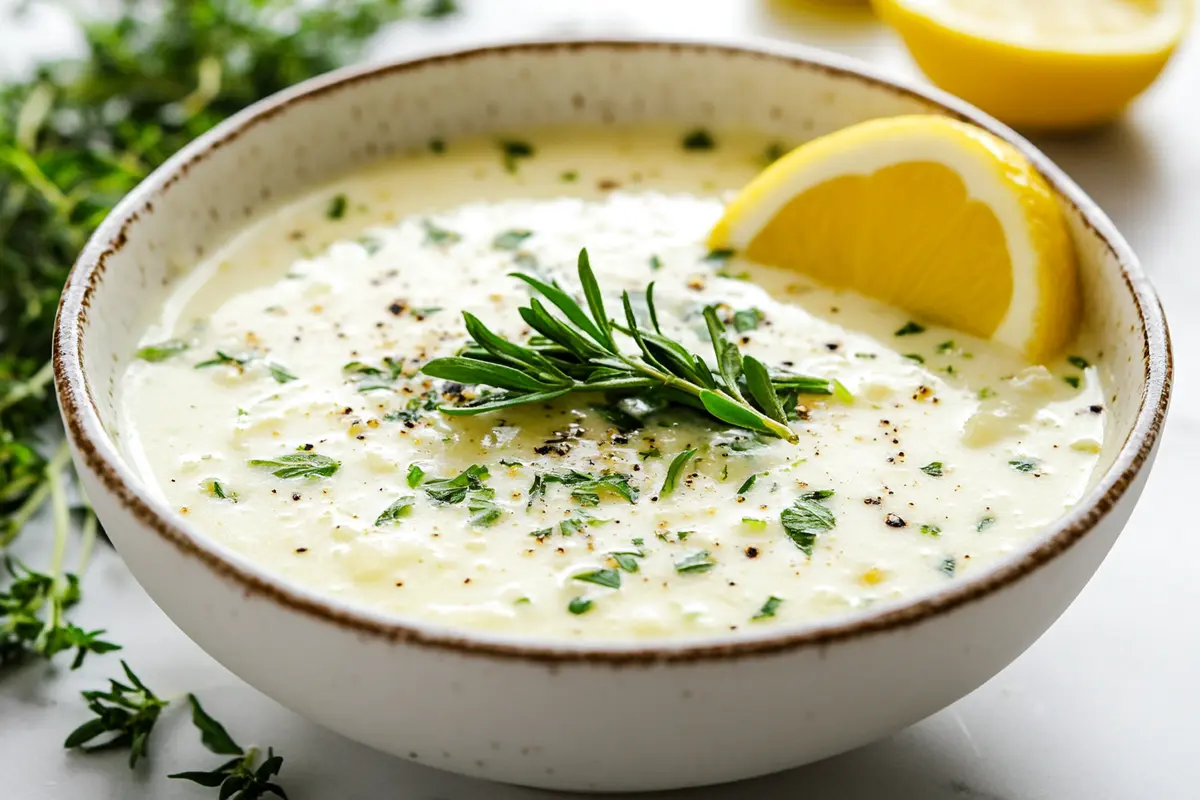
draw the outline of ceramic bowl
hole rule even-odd
[[[647,790],[729,781],[785,769],[847,750],[910,725],[974,690],[1020,654],[1046,630],[1088,581],[1125,525],[1147,477],[1167,408],[1171,366],[1168,333],[1159,304],[1127,243],[1090,199],[1031,145],[992,119],[946,95],[901,84],[855,62],[810,50],[649,41],[576,41],[511,44],[467,50],[324,76],[259,103],[188,146],[131,193],[99,228],[76,265],[63,296],[55,342],[56,387],[79,471],[105,528],[136,578],[184,632],[240,677],[283,704],[353,739],[423,764],[507,782],[574,790]],[[267,209],[328,178],[436,137],[446,138],[561,123],[603,126],[646,121],[752,129],[797,142],[870,118],[916,112],[966,118],[1010,141],[1032,159],[1058,194],[1080,253],[1087,318],[1105,353],[1109,424],[1099,468],[1084,499],[1021,551],[930,596],[804,627],[774,627],[751,639],[550,646],[358,610],[286,582],[209,539],[152,495],[123,454],[113,389],[143,330],[140,309],[157,307],[178,274]]]

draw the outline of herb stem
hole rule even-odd
[[[18,384],[0,400],[0,414],[25,399],[39,392],[49,384],[53,377],[53,365],[51,361],[47,361],[36,373],[26,380]]]
[[[98,520],[85,490],[79,485],[80,496],[85,509],[85,516],[81,528],[81,539],[77,573],[81,577],[86,570],[97,538],[98,528]]]
[[[69,461],[70,453],[67,443],[64,441],[46,464],[43,473],[46,477],[28,496],[18,509],[9,519],[9,530],[0,533],[0,549],[5,549],[13,543],[26,524],[37,512],[51,495],[52,487],[49,478],[65,469]]]

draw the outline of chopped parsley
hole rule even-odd
[[[431,390],[422,395],[408,400],[404,409],[390,412],[384,416],[384,420],[389,422],[398,421],[410,424],[414,423],[423,413],[436,410],[440,404],[437,391]]]
[[[615,569],[604,568],[583,573],[573,576],[574,580],[591,583],[615,589],[619,589],[621,585],[621,574],[619,570]]]
[[[467,504],[469,516],[469,521],[472,525],[483,526],[491,525],[502,516],[502,510],[494,501],[495,493],[493,489],[485,487],[470,490],[467,495]]]
[[[979,520],[975,527],[977,532],[983,532],[995,525],[997,521],[995,517],[991,516],[985,516]]]
[[[932,477],[943,477],[944,473],[944,463],[937,460],[919,468],[922,472]]]
[[[526,239],[533,235],[532,231],[524,229],[511,229],[500,233],[495,236],[492,242],[492,247],[497,250],[514,251],[518,249]]]
[[[536,499],[544,497],[548,485],[561,484],[571,488],[571,497],[583,506],[593,506],[598,505],[601,493],[615,494],[631,503],[636,503],[640,493],[636,486],[630,485],[628,476],[618,473],[608,473],[595,477],[586,473],[572,470],[568,471],[539,473],[535,475],[528,494],[528,504],[531,505]]]
[[[411,512],[414,501],[413,496],[406,496],[397,499],[386,508],[375,520],[374,525],[377,527],[398,522],[404,517],[408,516]]]
[[[899,337],[900,336],[917,335],[925,332],[926,328],[914,321],[911,320],[902,327],[896,331],[894,335]]]
[[[579,172],[572,170],[562,172],[560,176],[560,180],[565,183],[571,183],[576,182],[579,178]]]
[[[1083,370],[1088,369],[1090,365],[1089,361],[1081,356],[1077,355],[1072,355],[1067,358],[1068,363],[1077,368]]]
[[[1009,466],[1019,472],[1026,473],[1034,472],[1038,468],[1039,462],[1035,459],[1023,458],[1019,458],[1008,461]]]
[[[768,521],[764,519],[748,517],[744,517],[740,520],[742,525],[752,530],[758,531],[765,530],[768,525]]]
[[[303,451],[288,454],[272,459],[255,459],[248,462],[249,466],[269,468],[275,477],[289,479],[302,477],[309,478],[331,477],[340,467],[340,462],[328,457],[312,451]]]
[[[485,488],[483,483],[489,476],[489,472],[486,466],[476,464],[470,466],[454,478],[426,480],[421,486],[433,502],[444,504],[457,504],[466,499],[469,491],[477,491]]]
[[[836,527],[836,519],[833,514],[822,502],[833,495],[832,490],[819,490],[802,494],[792,505],[781,512],[781,522],[787,535],[800,550],[811,558],[817,536]]]
[[[593,601],[580,597],[575,597],[568,604],[568,610],[571,614],[578,615],[584,614],[593,608]]]
[[[537,539],[537,541],[541,542],[550,537],[553,533],[553,528],[548,528],[537,529],[529,534],[529,535]]]
[[[344,217],[348,206],[348,200],[346,195],[340,193],[332,197],[326,209],[326,217],[331,220],[339,220]]]
[[[217,479],[208,479],[201,484],[202,488],[210,497],[221,500],[228,500],[235,503],[239,500],[237,493],[230,490],[226,487]]]
[[[147,362],[155,363],[164,361],[189,349],[189,343],[180,340],[173,339],[140,348],[136,353],[136,357]]]
[[[1073,388],[1078,389],[1080,386],[1081,380],[1079,376],[1070,375],[1068,376],[1064,376],[1064,380],[1067,384]]]
[[[911,360],[919,364],[925,364],[925,358],[919,354],[912,353],[902,355],[905,358]]]
[[[443,154],[446,149],[445,141],[437,137],[429,140],[428,147],[431,152],[435,154]]]
[[[694,151],[706,151],[714,149],[717,144],[711,134],[706,130],[702,128],[698,128],[691,131],[685,135],[682,141],[682,145],[685,150]]]
[[[526,142],[518,140],[501,140],[498,144],[503,154],[503,161],[505,170],[510,173],[516,173],[519,165],[519,160],[532,157],[535,151],[532,145]]]
[[[662,456],[662,454],[658,447],[654,445],[650,445],[646,450],[638,451],[638,455],[642,460],[646,460],[650,458],[658,458]]]
[[[758,620],[775,617],[777,611],[784,601],[784,599],[771,595],[764,603],[760,610],[750,619]]]
[[[650,256],[648,263],[651,270],[656,271],[660,270],[663,266],[663,263],[660,257],[656,254]]]
[[[688,462],[696,455],[697,451],[695,448],[689,448],[675,456],[668,468],[666,476],[662,487],[659,493],[659,497],[666,497],[672,494],[676,490],[680,476]]]
[[[279,383],[286,383],[299,379],[295,375],[289,372],[286,367],[274,362],[268,362],[267,365],[269,373],[274,380]]]
[[[406,475],[406,479],[407,485],[411,488],[415,488],[421,485],[424,479],[425,473],[422,467],[414,463],[409,466]]]
[[[704,256],[702,260],[707,263],[723,265],[730,259],[735,256],[735,251],[731,249],[716,249],[710,251]]]
[[[941,343],[936,346],[936,351],[941,354],[947,353],[955,348],[955,344],[953,340],[948,340]]]
[[[764,315],[758,308],[752,308],[736,311],[733,316],[733,324],[736,331],[742,333],[757,329],[761,320],[764,318]]]
[[[763,159],[768,165],[773,163],[778,160],[787,153],[787,148],[779,142],[772,142],[767,145],[763,153]]]
[[[620,569],[630,573],[637,573],[639,570],[639,565],[637,559],[643,558],[644,554],[640,552],[632,552],[624,551],[622,552],[614,552],[609,554]]]
[[[357,392],[364,393],[374,391],[388,391],[392,389],[395,381],[403,375],[403,369],[401,361],[389,356],[383,358],[380,367],[375,366],[358,361],[351,361],[343,366],[343,371],[357,386]]]
[[[244,355],[234,356],[218,349],[213,358],[200,362],[195,365],[196,370],[216,366],[232,366],[236,367],[240,370],[248,363],[249,357]]]
[[[989,399],[997,395],[996,391],[989,387],[983,387],[978,392],[978,399],[983,400]]]
[[[451,245],[457,243],[462,240],[462,235],[454,231],[441,227],[429,219],[424,219],[421,224],[425,232],[425,243],[436,245]]]
[[[560,531],[562,535],[567,536],[581,532],[586,523],[584,520],[572,517],[564,520],[559,524]]]
[[[954,577],[956,572],[957,563],[955,558],[951,556],[946,556],[940,563],[938,569],[943,573],[949,577]]]
[[[690,574],[707,572],[717,565],[710,555],[710,551],[702,550],[691,554],[674,563],[677,574]]]
[[[924,535],[935,537],[940,536],[942,531],[941,528],[935,525],[925,524],[920,525],[920,533]]]
[[[736,492],[739,495],[745,495],[751,490],[757,481],[758,476],[757,473],[749,476]]]

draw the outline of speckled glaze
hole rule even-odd
[[[951,703],[994,675],[1042,634],[1088,581],[1124,525],[1148,475],[1170,394],[1170,344],[1161,309],[1127,244],[1080,189],[1022,139],[979,112],[941,94],[898,85],[853,62],[810,51],[636,41],[531,43],[479,49],[322,77],[258,104],[190,145],[136,189],[96,232],[73,271],[60,308],[55,355],[57,390],[79,470],[104,526],[142,586],[189,636],[245,680],[291,708],[361,742],[429,765],[493,779],[559,789],[611,791],[683,787],[746,778],[823,758],[900,729]],[[654,120],[688,125],[743,126],[798,141],[873,117],[915,113],[947,114],[980,124],[1027,152],[1059,195],[1081,256],[1087,322],[1103,344],[1110,417],[1098,471],[1084,500],[1026,548],[987,571],[919,600],[805,627],[774,627],[753,640],[537,647],[511,636],[473,635],[356,610],[282,582],[203,536],[149,495],[119,453],[113,386],[148,318],[170,282],[206,252],[275,204],[329,177],[431,139],[507,131],[563,122],[602,125]]]

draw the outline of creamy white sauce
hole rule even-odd
[[[254,226],[179,282],[142,344],[186,340],[189,349],[160,361],[134,360],[121,383],[122,443],[147,482],[197,528],[290,580],[355,604],[468,629],[503,630],[557,640],[720,635],[826,617],[939,589],[1005,556],[1063,513],[1084,492],[1103,434],[1102,391],[1093,369],[1031,367],[1011,351],[943,328],[897,337],[909,316],[851,293],[829,291],[788,272],[740,262],[706,262],[703,238],[722,210],[721,196],[755,174],[766,142],[727,134],[711,152],[684,151],[676,131],[545,132],[527,137],[537,151],[507,171],[494,141],[451,143],[443,154],[419,153],[329,186]],[[605,399],[585,394],[475,417],[449,417],[422,408],[426,391],[444,388],[416,371],[431,357],[452,355],[467,342],[460,313],[468,310],[509,340],[524,341],[530,333],[516,313],[530,292],[507,272],[532,267],[575,291],[575,256],[586,245],[613,314],[620,289],[638,293],[653,279],[662,327],[696,353],[711,354],[699,309],[720,303],[722,314],[758,309],[759,327],[736,334],[744,350],[773,366],[840,381],[854,397],[804,396],[799,444],[747,436],[699,413],[652,415],[641,430],[622,434],[591,409]],[[487,525],[471,524],[468,503],[440,504],[406,478],[414,463],[430,478],[450,478],[474,464],[486,466],[499,517]],[[536,474],[569,471],[624,474],[639,493],[636,504],[603,492],[597,505],[581,506],[568,486],[548,485],[544,497],[529,499]],[[817,535],[809,557],[784,531],[781,512],[815,489],[835,492],[821,502],[837,525]],[[340,462],[332,477],[286,479],[251,463],[304,451]],[[658,497],[671,458],[689,447],[699,450],[672,496]],[[495,237],[514,228],[533,232],[514,249],[497,249]],[[406,517],[375,524],[398,498],[413,498]],[[619,589],[576,579],[598,569],[619,577]],[[244,362],[196,368],[220,351]],[[348,198],[343,215],[329,220],[327,210],[339,193]],[[428,222],[461,238],[431,243]],[[382,375],[347,372],[348,361],[377,367]],[[393,381],[385,358],[395,359],[402,374]]]

